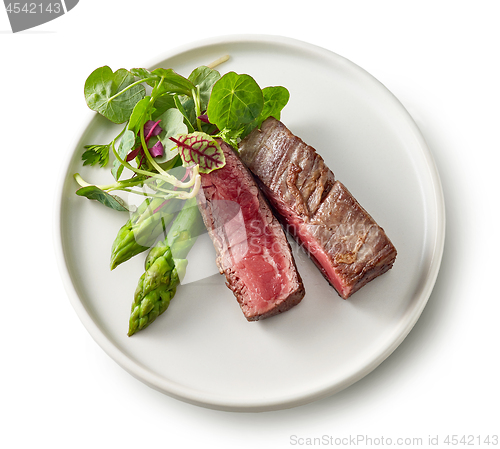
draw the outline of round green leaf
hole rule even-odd
[[[145,97],[145,90],[144,86],[140,84],[131,86],[134,82],[134,77],[131,73],[124,69],[120,69],[114,72],[107,66],[96,69],[87,79],[84,88],[84,92],[87,104],[89,108],[101,114],[114,123],[123,123],[128,120],[137,102]]]
[[[234,129],[239,129],[241,126],[256,120],[259,116],[263,108],[264,102],[262,91],[257,83],[251,76],[244,74],[240,75],[233,72],[229,72],[217,81],[213,87],[207,111],[210,122],[216,124],[220,130],[225,128]]]

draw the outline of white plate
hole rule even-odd
[[[108,266],[111,244],[118,230],[128,217],[74,194],[77,187],[71,176],[76,171],[95,183],[110,183],[109,170],[82,167],[80,157],[84,143],[107,143],[118,130],[99,116],[93,115],[75,146],[62,177],[58,198],[56,240],[63,278],[72,303],[82,322],[99,345],[123,368],[148,385],[178,399],[210,408],[240,411],[259,411],[292,407],[338,392],[368,374],[396,349],[417,321],[430,295],[437,276],[444,244],[444,203],[438,173],[429,151],[415,123],[401,104],[383,85],[362,69],[337,54],[303,42],[275,36],[230,36],[209,39],[162,55],[151,67],[171,67],[186,76],[196,67],[210,62],[225,54],[232,56],[219,70],[251,74],[261,86],[284,85],[290,90],[290,99],[281,119],[295,134],[317,149],[335,174],[386,231],[398,250],[398,257],[392,270],[368,284],[347,301],[342,300],[303,253],[295,248],[297,264],[306,288],[306,296],[298,306],[283,314],[260,322],[247,323],[231,292],[224,286],[224,277],[216,274],[213,247],[205,235],[191,252],[186,282],[180,287],[168,310],[151,326],[132,337],[127,337],[129,310],[137,280],[143,271],[143,254],[110,272]]]

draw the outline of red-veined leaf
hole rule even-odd
[[[218,142],[208,134],[201,132],[196,132],[189,134],[183,134],[175,138],[169,138],[176,143],[179,149],[179,153],[183,161],[183,166],[189,166],[194,164],[198,164],[200,173],[208,173],[216,169],[221,168],[225,165],[225,159],[224,154]]]

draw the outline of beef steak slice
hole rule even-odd
[[[371,280],[391,269],[398,253],[384,231],[350,193],[342,183],[335,180],[334,175],[317,152],[288,130],[283,123],[271,117],[264,122],[260,129],[255,129],[241,143],[239,149],[241,159],[254,175],[277,215],[288,231],[309,254],[324,276],[337,291],[342,298],[346,299]]]
[[[220,272],[226,276],[226,285],[231,289],[248,321],[254,321],[272,316],[285,311],[299,303],[305,294],[305,290],[284,232],[280,224],[274,216],[253,177],[230,146],[220,141],[226,160],[225,166],[206,174],[201,174],[202,182],[198,198],[199,208],[217,254],[216,261]]]

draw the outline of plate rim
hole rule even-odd
[[[442,186],[437,166],[428,146],[418,126],[402,103],[385,85],[364,69],[346,58],[328,49],[298,39],[280,35],[262,34],[229,34],[209,37],[174,47],[145,63],[144,67],[153,67],[163,61],[200,48],[223,44],[262,43],[278,44],[315,52],[328,58],[340,58],[353,68],[362,72],[387,92],[398,105],[405,116],[405,122],[411,127],[425,161],[434,196],[436,222],[434,233],[430,238],[434,244],[425,285],[421,292],[411,315],[390,345],[368,364],[342,381],[313,392],[302,392],[288,398],[265,400],[261,398],[243,403],[225,398],[216,400],[213,396],[170,382],[130,358],[115,345],[98,326],[87,311],[74,286],[67,264],[62,233],[62,211],[64,196],[64,188],[77,145],[97,114],[89,110],[87,118],[79,129],[71,147],[74,150],[66,154],[61,166],[55,196],[53,238],[57,263],[63,284],[71,303],[81,322],[94,340],[117,364],[134,377],[152,388],[178,400],[207,408],[227,411],[250,412],[270,411],[291,408],[325,398],[341,391],[365,377],[391,355],[407,336],[418,320],[430,297],[438,275],[444,250],[446,221],[445,202]]]

